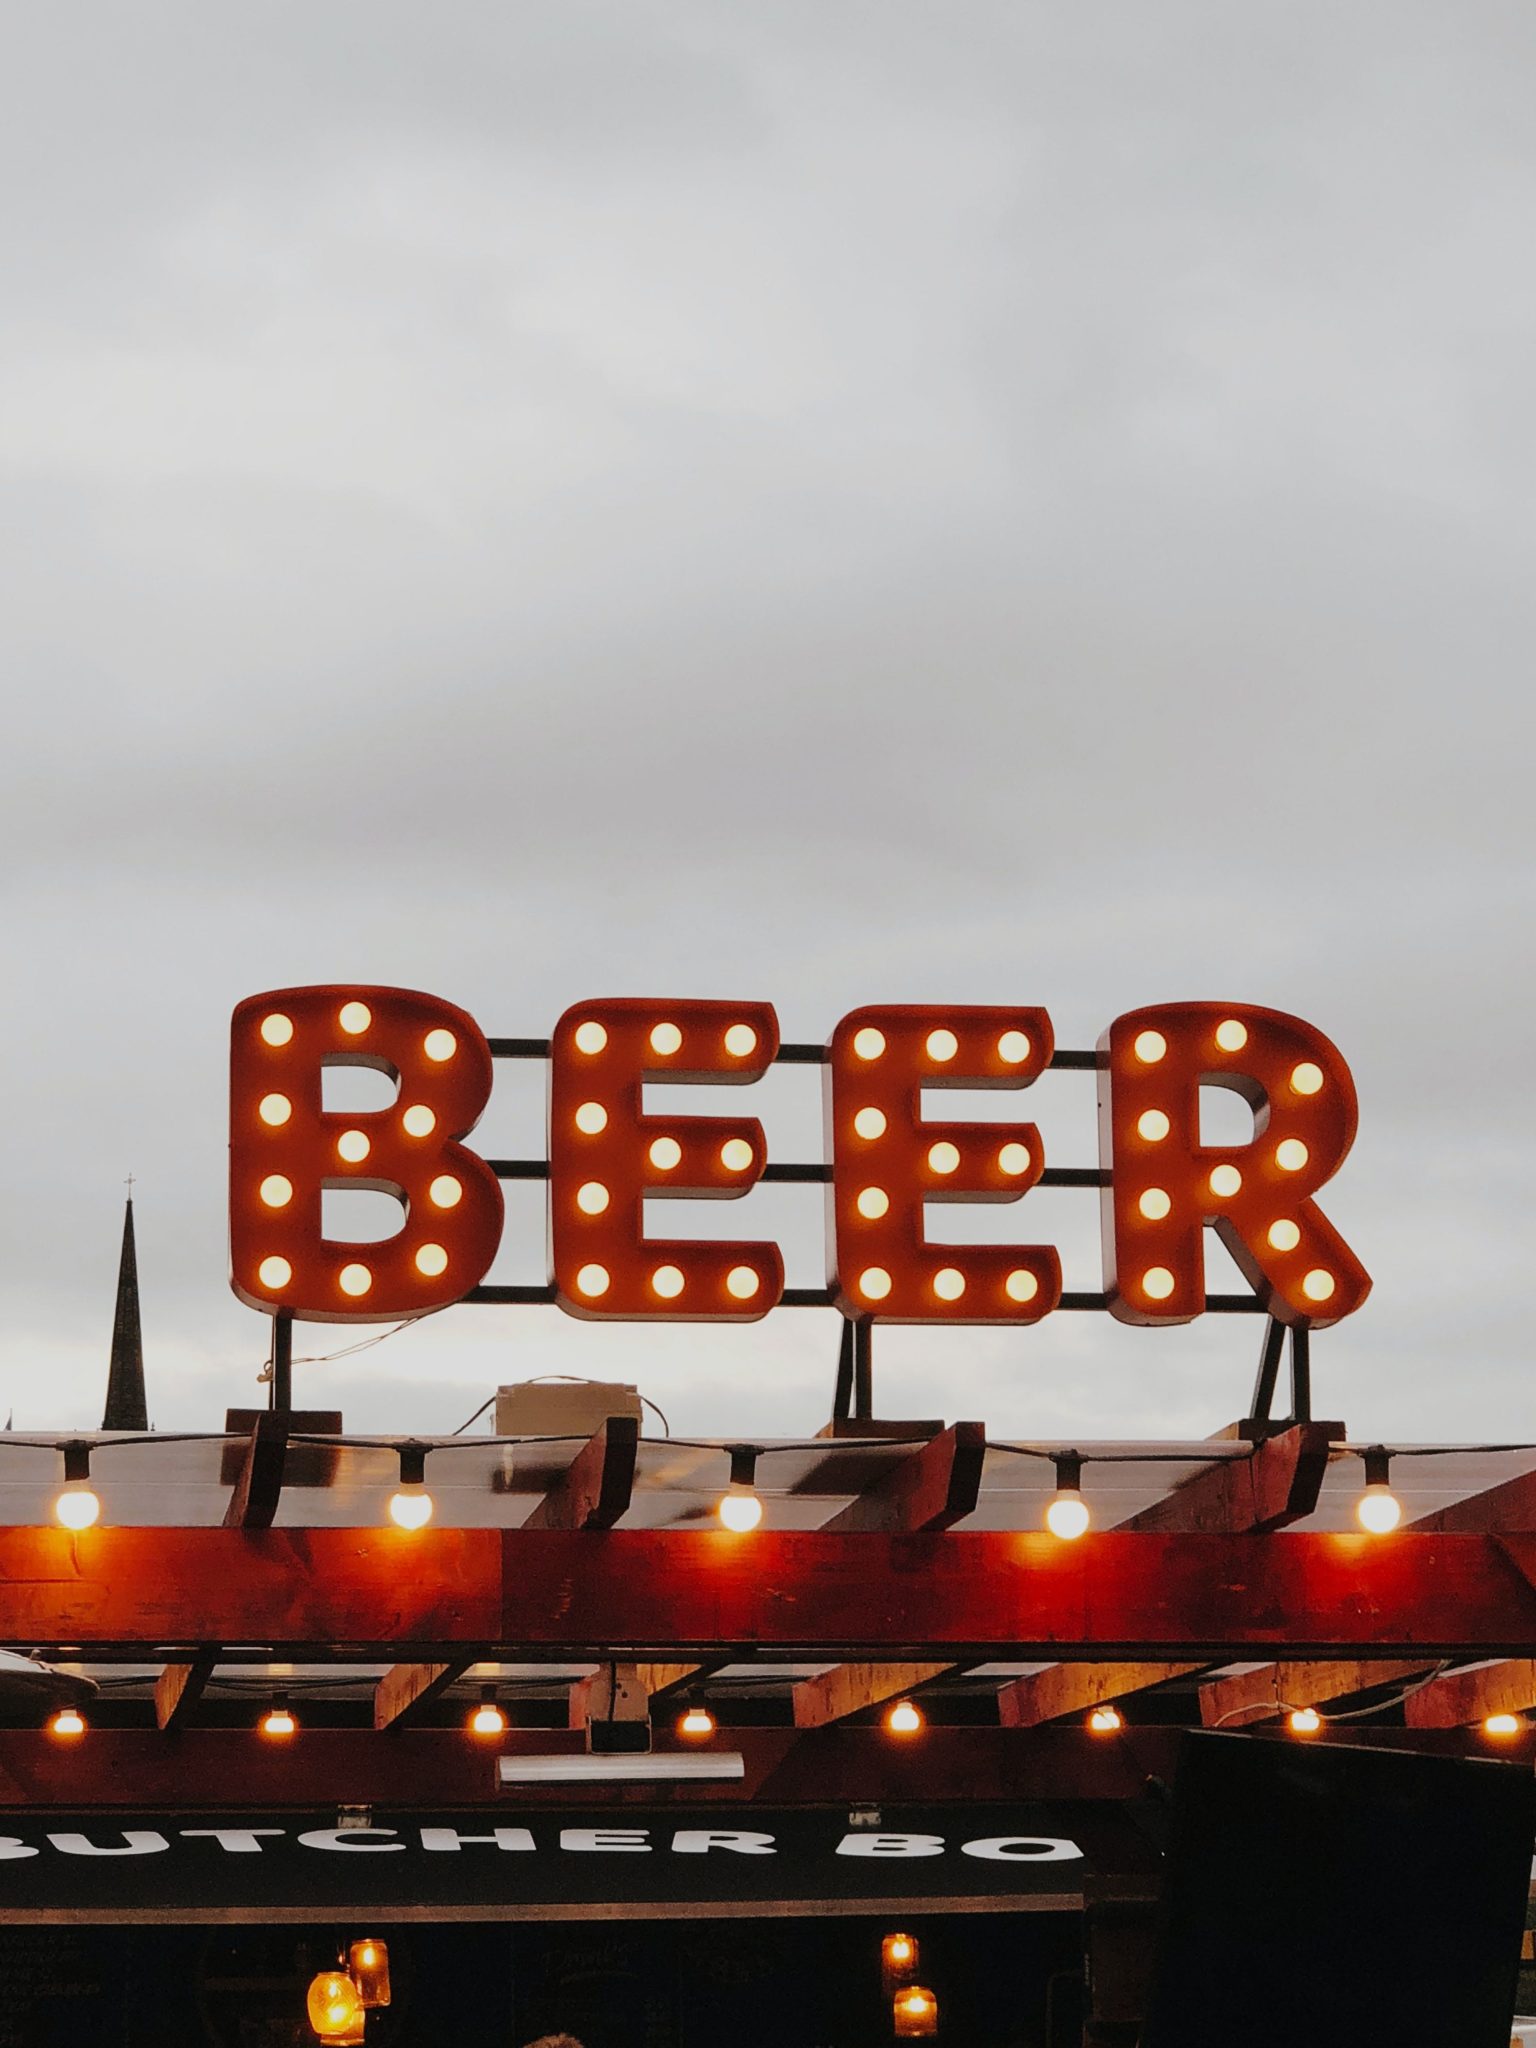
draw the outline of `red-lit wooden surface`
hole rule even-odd
[[[570,1657],[770,1650],[853,1657],[922,1657],[934,1652],[1159,1660],[1369,1654],[1404,1648],[1439,1656],[1524,1655],[1536,1646],[1536,1538],[1448,1535],[1101,1533],[1065,1545],[1044,1534],[946,1532],[939,1534],[617,1531],[97,1529],[78,1535],[50,1528],[0,1529],[0,1641],[28,1646],[162,1649],[201,1644],[354,1650],[408,1646],[418,1660],[457,1645],[509,1645]]]

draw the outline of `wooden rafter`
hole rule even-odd
[[[157,1726],[163,1731],[184,1725],[197,1704],[215,1667],[215,1658],[211,1655],[201,1655],[191,1659],[168,1662],[155,1682],[154,1705]]]
[[[1118,1701],[1180,1677],[1191,1675],[1208,1667],[1198,1663],[1062,1663],[1013,1679],[1002,1687],[997,1696],[998,1718],[1004,1727],[1027,1728],[1087,1712],[1097,1706]]]
[[[1536,1659],[1506,1659],[1441,1674],[1408,1696],[1404,1703],[1405,1721],[1410,1728],[1429,1730],[1472,1725],[1494,1714],[1526,1714],[1536,1707]]]
[[[418,1718],[424,1710],[463,1675],[472,1660],[460,1659],[437,1663],[405,1663],[394,1665],[378,1682],[374,1691],[373,1718],[375,1730],[399,1728]]]
[[[1301,1424],[1257,1443],[1250,1458],[1214,1460],[1158,1501],[1116,1525],[1120,1530],[1147,1533],[1200,1532],[1241,1532],[1284,1528],[1314,1511],[1328,1462],[1330,1429],[1327,1424]]]
[[[1282,1661],[1212,1680],[1198,1691],[1202,1725],[1234,1729],[1279,1717],[1287,1709],[1320,1706],[1363,1690],[1420,1677],[1434,1660],[1421,1656],[1409,1660],[1316,1660]]]
[[[605,1420],[535,1507],[524,1526],[531,1530],[610,1530],[630,1506],[639,1441],[639,1420],[629,1416],[613,1416]]]
[[[795,1727],[803,1729],[824,1727],[865,1710],[912,1693],[959,1668],[955,1663],[845,1663],[821,1674],[798,1681],[791,1692]]]
[[[985,1456],[985,1426],[974,1421],[952,1424],[884,1470],[882,1475],[822,1527],[828,1533],[940,1531],[971,1514],[977,1506]]]
[[[271,1528],[281,1493],[292,1417],[279,1411],[264,1411],[256,1417],[224,1517],[225,1528],[251,1530]]]

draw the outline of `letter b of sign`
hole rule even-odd
[[[372,1321],[420,1315],[457,1301],[482,1280],[496,1254],[504,1218],[500,1186],[489,1165],[458,1142],[473,1129],[491,1093],[490,1045],[467,1012],[429,995],[369,985],[285,989],[247,999],[233,1014],[231,1072],[231,1283],[249,1306],[318,1321]],[[379,1242],[344,1242],[323,1236],[322,1193],[357,1187],[394,1195],[404,1210],[401,1230]],[[396,1085],[396,1097],[385,1109],[339,1113],[322,1107],[324,1070],[347,1065],[373,1068]]]

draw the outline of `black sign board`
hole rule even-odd
[[[370,1911],[406,1918],[668,1917],[761,1912],[855,1912],[900,1902],[931,1911],[1072,1908],[1080,1903],[1085,1873],[1134,1874],[1155,1868],[1154,1855],[1120,1809],[1087,1803],[884,1809],[878,1816],[838,1809],[763,1810],[704,1807],[496,1810],[443,1814],[375,1812],[371,1828],[337,1826],[338,1814],[40,1813],[0,1816],[0,1920],[273,1920]]]

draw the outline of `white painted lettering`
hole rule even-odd
[[[394,1829],[375,1828],[371,1829],[323,1829],[301,1833],[297,1840],[304,1846],[320,1850],[356,1853],[385,1853],[403,1851],[406,1845],[397,1839],[383,1840],[362,1839],[366,1836],[395,1836]]]
[[[844,1856],[878,1858],[917,1858],[938,1856],[944,1853],[944,1838],[926,1834],[861,1832],[845,1834],[835,1853]]]
[[[123,1834],[124,1847],[98,1847],[85,1834],[68,1832],[48,1835],[48,1839],[55,1848],[68,1855],[87,1857],[115,1857],[145,1855],[165,1852],[170,1847],[166,1837],[154,1830],[125,1830]]]
[[[428,1826],[420,1829],[421,1842],[424,1850],[435,1852],[456,1852],[466,1845],[493,1845],[499,1850],[509,1852],[533,1852],[536,1844],[529,1829],[521,1827],[496,1827],[490,1834],[464,1834],[451,1827]]]
[[[1069,1840],[1050,1838],[1010,1837],[975,1839],[961,1844],[963,1854],[982,1860],[1044,1862],[1078,1860],[1084,1855],[1079,1846]]]
[[[675,1853],[692,1854],[705,1854],[715,1848],[745,1855],[772,1855],[776,1853],[775,1839],[771,1834],[732,1830],[678,1830],[673,1835],[672,1848]]]
[[[646,1838],[650,1830],[643,1829],[584,1828],[561,1829],[560,1845],[563,1850],[581,1852],[650,1853],[651,1845]]]
[[[184,1829],[179,1831],[184,1838],[214,1838],[227,1853],[261,1854],[260,1837],[281,1837],[287,1831],[280,1828],[211,1828],[207,1829]]]
[[[41,1853],[38,1849],[25,1843],[18,1838],[0,1837],[0,1860],[10,1860],[33,1856]]]

